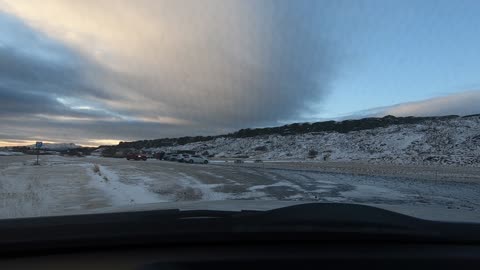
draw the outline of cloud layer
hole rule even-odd
[[[77,1],[55,0],[0,0],[0,141],[12,143],[35,140],[73,142],[87,144],[109,141],[225,133],[239,128],[274,125],[317,114],[343,61],[337,45],[330,40],[333,29],[331,20],[342,5],[331,5],[338,2],[307,0],[296,1],[282,0],[210,0],[198,1],[176,0],[89,0]],[[364,111],[356,115],[432,115],[477,113],[479,92],[469,92],[456,95]]]
[[[292,119],[309,110],[309,104],[318,104],[328,92],[328,86],[335,73],[334,49],[328,44],[328,29],[325,25],[322,6],[316,1],[226,1],[222,0],[194,1],[20,1],[5,1],[0,7],[7,13],[0,13],[0,21],[2,44],[0,51],[1,62],[0,92],[2,103],[1,117],[43,116],[48,123],[73,128],[80,120],[92,130],[92,137],[100,135],[105,138],[118,133],[108,132],[100,134],[97,123],[107,122],[112,125],[132,127],[148,125],[148,135],[139,131],[132,136],[125,134],[125,138],[162,137],[168,135],[185,135],[203,131],[212,132],[227,129],[274,124],[279,120]],[[69,123],[55,120],[79,120]],[[170,130],[165,130],[164,125],[170,126]]]
[[[480,91],[467,91],[419,101],[403,103],[390,106],[380,107],[354,113],[344,118],[356,118],[361,117],[393,115],[396,116],[430,116],[453,115],[458,115],[462,116],[480,113]]]

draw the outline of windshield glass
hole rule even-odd
[[[249,208],[276,208],[279,201],[296,204],[309,202],[366,204],[430,219],[469,220],[480,222],[480,78],[477,73],[480,68],[480,1],[274,0],[157,0],[124,1],[112,0],[62,1],[0,0],[0,219],[20,217],[75,214],[90,211],[133,211],[151,203],[179,209],[189,202],[191,208],[223,207],[234,210]]]

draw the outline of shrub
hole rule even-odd
[[[101,154],[104,157],[113,157],[117,150],[115,147],[107,147],[104,149],[103,150]]]
[[[99,174],[100,174],[100,168],[98,164],[94,164],[93,167],[93,172]]]
[[[259,146],[254,149],[256,151],[267,151],[268,150],[266,146]]]
[[[318,155],[318,151],[311,149],[310,151],[309,149],[308,156],[310,158],[314,158]]]

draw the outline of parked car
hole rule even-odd
[[[207,164],[209,163],[208,159],[205,158],[199,155],[188,155],[188,157],[184,159],[186,163],[196,163]]]
[[[234,160],[234,163],[240,164],[238,163],[244,163],[244,161],[242,160],[240,160],[236,159],[238,160]]]
[[[263,163],[263,161],[258,159],[253,161],[255,162],[253,163]]]
[[[159,160],[160,160],[164,159],[165,153],[166,152],[161,151],[163,152],[159,152],[155,153],[154,157]]]
[[[185,162],[185,160],[186,160],[191,156],[188,154],[180,154],[177,159],[178,162]]]
[[[173,154],[171,155],[170,155],[168,160],[171,161],[177,161],[179,156],[178,154]]]
[[[129,153],[131,154],[127,154],[126,159],[129,160],[141,160],[145,161],[147,160],[147,156],[143,154]]]

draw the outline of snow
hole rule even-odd
[[[1,151],[0,152],[0,156],[19,156],[24,155],[23,153],[19,152],[2,151]]]
[[[168,200],[163,200],[156,194],[149,191],[147,187],[141,182],[132,185],[126,184],[120,181],[120,177],[116,173],[104,166],[92,164],[81,165],[86,169],[87,173],[92,179],[91,183],[94,188],[102,190],[111,200],[113,205],[117,205],[140,204],[166,201]],[[95,173],[94,166],[98,166],[98,172]]]
[[[366,203],[388,205],[433,207],[463,211],[469,211],[477,215],[478,197],[478,182],[436,181],[395,177],[372,176],[295,170],[274,170],[266,168],[239,167],[233,164],[219,165],[194,165],[154,160],[143,162],[134,162],[121,159],[90,157],[75,158],[56,156],[41,156],[39,166],[33,166],[34,156],[18,156],[0,157],[0,218],[50,215],[55,214],[74,214],[74,211],[83,211],[108,207],[134,207],[146,204],[162,202],[236,200],[285,200],[311,202],[331,202]]]
[[[400,193],[390,189],[382,187],[367,185],[355,185],[355,189],[350,191],[341,192],[341,196],[348,198],[370,199],[372,198],[393,199],[403,199],[406,197]]]
[[[41,183],[38,177],[34,177],[29,182],[30,173],[18,174],[18,170],[22,169],[20,165],[15,164],[2,169],[0,177],[0,189],[2,193],[0,197],[0,217],[10,217],[36,215],[42,215],[48,212],[49,206],[52,202],[52,196],[47,186]],[[15,175],[15,178],[10,176]]]
[[[182,177],[177,180],[184,185],[182,186],[189,187],[194,189],[198,189],[201,193],[201,199],[204,200],[224,200],[228,198],[228,194],[222,192],[218,192],[214,191],[215,188],[220,187],[223,185],[221,184],[206,184],[201,182],[195,178],[184,173],[179,173]]]
[[[88,180],[82,168],[73,163],[68,160],[55,156],[41,157],[41,166],[33,166],[34,161],[33,157],[25,155],[21,157],[2,157],[2,163],[0,167],[0,218],[35,216],[40,216],[47,215],[79,209],[87,209],[105,206],[104,201],[95,190],[90,190],[86,189],[84,183]]]
[[[151,151],[162,151],[169,152],[179,150],[192,150],[202,153],[206,151],[218,158],[242,158],[247,155],[250,160],[258,159],[269,161],[358,161],[372,163],[378,163],[424,165],[447,165],[480,167],[480,117],[469,117],[467,118],[455,118],[447,120],[432,120],[417,124],[392,125],[388,127],[342,133],[332,132],[322,132],[283,136],[279,135],[260,136],[247,138],[230,138],[222,137],[209,141],[166,147],[144,149]],[[315,150],[319,154],[311,160],[307,155],[310,150]],[[267,151],[255,151],[258,146],[265,146]]]
[[[285,181],[278,181],[273,184],[267,185],[256,185],[249,188],[247,190],[254,191],[265,189],[271,187],[284,187],[292,189],[298,192],[308,192],[310,191],[306,190],[298,185],[291,182]],[[323,188],[322,190],[318,189],[322,192],[324,192]],[[310,190],[315,192],[317,192],[314,190]]]

